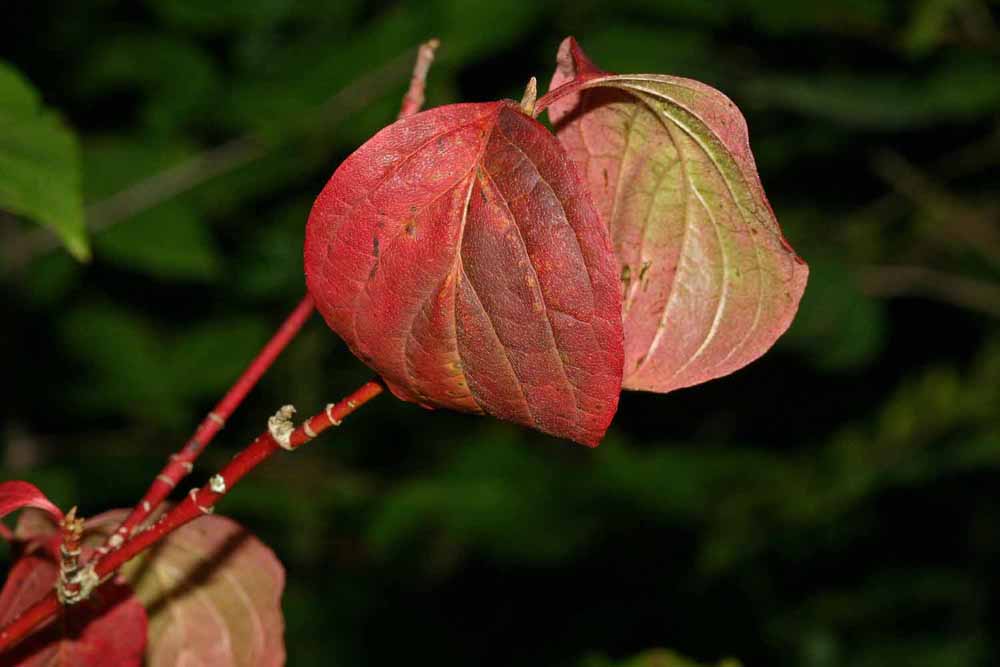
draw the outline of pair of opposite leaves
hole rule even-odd
[[[611,75],[594,66],[571,37],[562,43],[549,93],[538,100],[532,115],[547,109],[556,136],[511,101],[447,105],[400,120],[379,132],[341,164],[317,199],[308,222],[304,252],[308,288],[327,323],[360,359],[377,371],[399,398],[429,406],[484,413],[591,446],[598,445],[615,413],[621,388],[665,392],[728,374],[761,356],[791,324],[809,272],[783,237],[760,183],[749,147],[745,122],[734,104],[718,91],[695,81],[662,75]]]

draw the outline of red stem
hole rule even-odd
[[[95,564],[95,572],[102,580],[126,562],[158,542],[178,528],[212,510],[215,503],[230,491],[238,481],[282,447],[268,430],[264,432],[227,464],[222,470],[200,489],[192,489],[186,498],[171,509],[153,525],[131,538],[117,550],[103,555]],[[291,432],[288,438],[288,448],[294,450],[332,426],[339,425],[342,419],[383,391],[382,385],[376,381],[369,381],[340,402],[313,416]],[[6,651],[25,637],[37,626],[55,615],[62,609],[55,592],[51,592],[0,631],[0,653]]]
[[[415,63],[412,76],[408,90],[403,99],[398,117],[400,119],[410,116],[420,111],[425,101],[425,90],[427,76],[435,55],[435,51],[439,45],[439,40],[431,39],[419,47],[417,59]]]
[[[305,323],[314,310],[314,301],[308,293],[300,302],[220,401],[204,419],[191,437],[179,452],[172,455],[167,464],[156,477],[149,488],[105,546],[105,550],[117,546],[160,505],[178,483],[192,471],[194,462],[223,427],[228,419]]]

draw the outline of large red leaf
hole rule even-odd
[[[601,225],[584,184],[555,137],[509,102],[443,106],[399,121],[379,132],[340,166],[317,199],[309,219],[304,249],[308,288],[325,320],[358,357],[382,375],[397,397],[424,405],[491,415],[592,446],[599,442],[616,410],[621,385],[622,339],[617,273],[607,231]]]
[[[15,480],[0,483],[0,518],[16,510],[26,507],[32,507],[46,511],[57,519],[62,519],[63,514],[59,508],[55,505],[35,486],[27,482]]]
[[[557,135],[589,184],[602,219],[609,228],[620,265],[625,339],[624,387],[664,392],[728,374],[761,356],[790,325],[805,286],[808,270],[783,237],[760,182],[749,146],[745,121],[733,103],[718,91],[696,81],[663,75],[612,75],[595,68],[571,37],[560,46],[557,68],[547,95],[538,101],[537,112],[547,107]]]
[[[88,600],[67,608],[61,618],[33,634],[11,651],[0,656],[0,667],[104,667],[110,665],[125,667],[141,667],[146,642],[147,626],[145,610],[126,585],[112,582],[95,590]],[[50,559],[36,555],[26,555],[15,563],[0,594],[0,625],[5,625],[53,589],[59,567]]]

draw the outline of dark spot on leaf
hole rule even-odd
[[[642,281],[644,280],[652,262],[649,260],[644,261],[641,267],[639,275],[639,280]]]
[[[373,253],[374,257],[378,258],[380,254],[380,244],[378,236],[373,237]]]
[[[412,238],[416,236],[416,226],[415,221],[411,220],[406,223],[404,228],[407,235]]]

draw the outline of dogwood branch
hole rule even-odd
[[[438,39],[431,39],[419,47],[417,59],[415,63],[412,76],[408,90],[404,97],[398,117],[402,119],[420,111],[425,101],[425,92],[427,75],[435,56],[435,52],[440,43]]]
[[[381,393],[384,389],[378,381],[369,381],[339,403],[328,405],[325,410],[309,418],[298,427],[294,427],[290,420],[295,408],[286,405],[269,421],[268,428],[215,475],[202,488],[192,488],[186,498],[171,509],[154,524],[125,542],[119,549],[100,556],[97,561],[87,566],[100,582],[110,577],[119,567],[155,544],[175,530],[195,519],[214,510],[214,505],[232,489],[244,476],[281,449],[294,450],[333,426],[339,426],[344,418]],[[62,608],[55,590],[31,607],[0,631],[0,653],[16,644],[42,623],[59,613]]]
[[[300,302],[216,406],[207,415],[181,450],[171,456],[167,464],[156,477],[142,498],[115,533],[111,535],[102,550],[106,551],[118,548],[137,526],[141,524],[163,501],[177,484],[192,471],[194,462],[223,427],[229,418],[305,323],[314,310],[314,302],[308,293]]]

